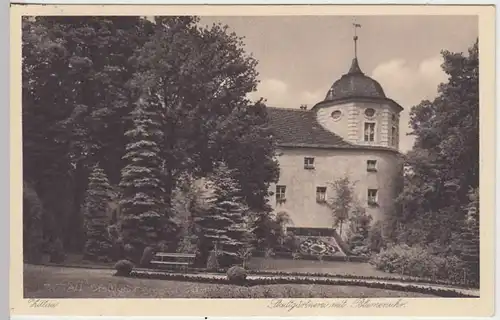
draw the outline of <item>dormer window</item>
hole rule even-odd
[[[372,142],[376,139],[374,139],[375,135],[375,123],[371,122],[365,122],[364,127],[364,141],[368,142]]]
[[[304,160],[304,169],[314,169],[314,158],[312,157],[305,157]]]

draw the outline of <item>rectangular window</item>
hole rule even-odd
[[[307,169],[314,169],[314,158],[310,157],[305,157],[304,160],[304,168]]]
[[[326,187],[317,187],[316,190],[316,200],[318,203],[322,203],[326,202]]]
[[[376,205],[377,203],[377,189],[368,189],[368,205]]]
[[[395,126],[392,126],[391,135],[391,142],[392,146],[396,146],[397,142],[397,131]]]
[[[367,171],[371,172],[375,172],[377,171],[376,166],[377,161],[375,160],[367,160]]]
[[[364,141],[371,142],[372,142],[376,139],[374,139],[375,135],[375,123],[369,122],[365,122],[364,131]]]
[[[278,203],[285,202],[286,199],[285,195],[286,191],[286,186],[281,185],[277,185],[276,188],[276,202]]]

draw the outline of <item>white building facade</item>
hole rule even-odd
[[[400,113],[403,109],[399,104],[387,97],[379,83],[362,73],[357,58],[353,58],[350,70],[339,79],[333,83],[324,100],[319,102],[309,110],[303,109],[268,108],[268,113],[275,136],[278,140],[280,172],[279,181],[271,186],[272,195],[270,202],[276,212],[285,211],[290,217],[294,228],[312,229],[321,228],[332,228],[334,221],[332,212],[324,203],[334,196],[331,185],[334,181],[347,177],[354,183],[355,197],[375,221],[384,219],[394,208],[394,201],[397,195],[398,181],[402,176],[402,158],[399,152]]]

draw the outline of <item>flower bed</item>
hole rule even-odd
[[[394,277],[386,276],[388,277],[372,276],[364,276],[348,274],[317,273],[303,272],[294,272],[254,270],[249,270],[249,275],[282,276],[314,277],[333,278],[341,278],[357,280],[370,280],[391,281],[395,281],[407,283],[411,283],[432,284],[450,286],[458,287],[466,289],[475,288],[462,283],[456,283],[445,280],[439,280],[406,276],[404,277]],[[212,271],[211,273],[226,274],[227,270],[221,269],[216,271]],[[193,273],[206,273],[208,270],[200,269],[194,269]]]
[[[369,258],[362,256],[330,256],[326,255],[322,256],[322,260],[327,261],[336,261],[357,262],[368,262]],[[276,251],[273,255],[274,257],[279,258],[293,259],[293,253],[285,251]],[[318,260],[318,256],[310,255],[300,254],[300,260],[314,260],[312,261]],[[253,257],[264,257],[266,252],[257,251],[253,253]]]
[[[347,274],[340,274],[318,273],[294,272],[270,271],[265,271],[254,270],[250,271],[250,275],[267,275],[296,276],[319,277],[336,278],[340,277],[349,279],[370,280],[397,281],[408,283],[421,283],[442,285],[446,285],[464,288],[471,288],[471,287],[461,283],[457,283],[449,281],[443,280],[436,280],[424,278],[412,277],[393,277],[363,276]]]
[[[399,291],[412,292],[427,294],[443,297],[477,297],[451,289],[436,288],[423,286],[409,285],[394,283],[367,281],[363,279],[318,279],[294,276],[274,276],[276,277],[267,276],[260,278],[248,278],[242,285],[247,286],[282,284],[296,284],[319,285],[361,286],[371,288]],[[206,275],[202,276],[182,274],[176,274],[148,271],[132,271],[129,276],[137,278],[195,282],[201,283],[224,284],[232,283],[225,277],[217,275]]]

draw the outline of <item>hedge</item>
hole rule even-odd
[[[387,290],[413,292],[434,295],[442,297],[464,297],[477,298],[477,296],[471,295],[450,289],[435,288],[409,285],[403,285],[395,283],[373,282],[368,282],[363,280],[319,279],[304,278],[298,277],[293,278],[275,277],[276,278],[267,277],[256,279],[246,279],[244,286],[268,285],[281,284],[295,284],[318,285],[362,286],[363,287],[374,288]],[[170,280],[173,281],[185,281],[201,283],[220,284],[233,284],[225,277],[206,277],[181,274],[173,274],[157,272],[136,271],[132,271],[129,276],[130,277],[145,279]]]

